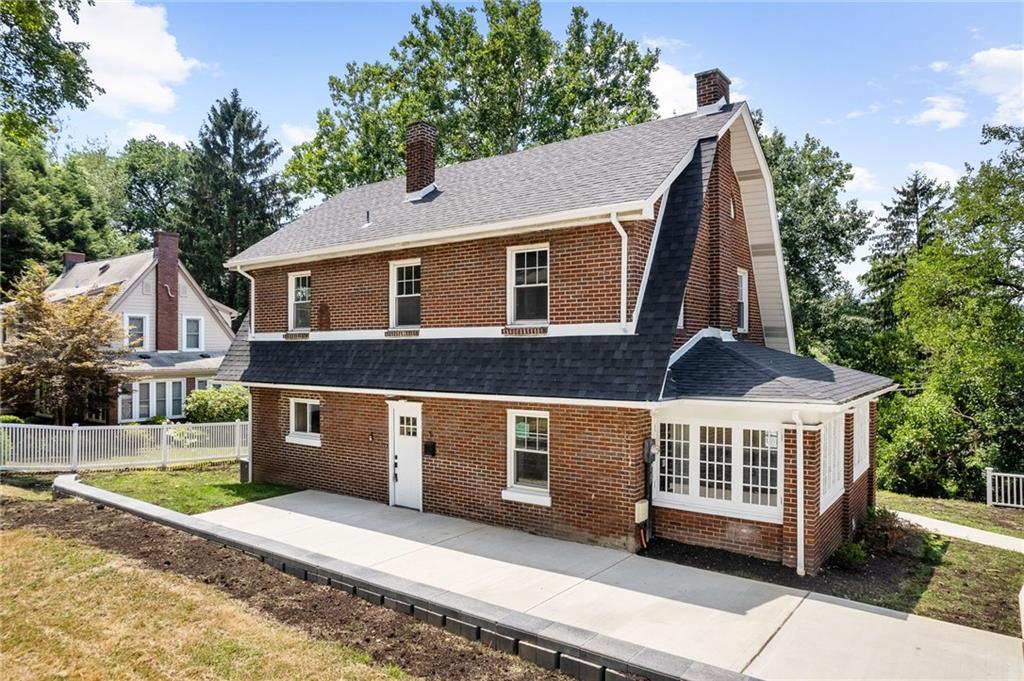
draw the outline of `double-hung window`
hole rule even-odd
[[[820,491],[821,499],[820,510],[823,512],[842,496],[844,488],[845,423],[845,415],[841,414],[823,423],[821,432],[820,481]]]
[[[309,272],[289,273],[289,307],[288,311],[289,325],[289,330],[305,331],[310,329],[311,317],[311,276]]]
[[[727,424],[661,421],[657,426],[658,446],[654,500],[659,505],[714,514],[778,522],[782,521],[782,472],[781,427],[773,424]]]
[[[184,379],[174,379],[172,380],[156,380],[122,384],[119,390],[119,421],[144,421],[156,416],[168,418],[182,418],[184,414]]]
[[[870,427],[869,404],[862,404],[855,408],[854,413],[854,457],[853,476],[856,480],[866,471],[869,465],[869,447]]]
[[[421,314],[421,264],[419,259],[414,260],[391,262],[391,317],[390,324],[392,328],[400,328],[405,327],[412,328],[420,326]]]
[[[292,398],[290,402],[290,426],[286,441],[291,443],[320,446],[320,404],[318,400]]]
[[[200,317],[183,317],[183,349],[186,350],[198,351],[203,349],[203,319]]]
[[[125,330],[128,344],[131,349],[139,351],[143,351],[148,349],[148,319],[146,315],[125,315]]]
[[[507,414],[508,468],[508,487],[502,492],[502,497],[507,500],[550,506],[549,485],[549,418],[547,412],[509,410]]]
[[[737,296],[736,329],[738,333],[747,333],[749,324],[749,297],[748,274],[747,270],[741,269],[737,269]]]
[[[508,292],[508,312],[509,322],[515,324],[544,324],[548,323],[549,287],[549,248],[546,244],[530,246],[509,248],[507,266],[509,275]]]

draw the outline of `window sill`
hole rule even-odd
[[[510,487],[502,490],[501,495],[502,500],[542,506],[547,507],[551,507],[551,498],[549,494],[540,490],[528,490],[521,488]]]
[[[420,331],[420,327],[391,327],[385,331],[385,337],[414,337],[419,336]]]
[[[668,495],[655,493],[653,501],[654,507],[670,508],[690,512],[776,524],[782,524],[782,507],[765,507],[764,510],[748,506],[733,505],[725,503],[698,502],[687,499],[672,498]]]
[[[290,340],[309,339],[310,329],[291,329],[284,333],[283,336],[285,340]]]
[[[502,334],[508,336],[525,336],[546,335],[548,332],[548,326],[546,322],[538,322],[536,323],[525,323],[519,324],[515,323],[505,326],[502,330]]]
[[[321,447],[321,438],[318,436],[313,436],[293,433],[289,433],[285,438],[286,443],[296,444],[315,447]]]

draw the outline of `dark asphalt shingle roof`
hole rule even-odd
[[[405,202],[405,177],[346,189],[231,259],[228,264],[259,258],[278,256],[444,230],[487,224],[577,209],[583,209],[649,199],[698,141],[716,135],[742,104],[727,105],[720,111],[705,115],[687,114],[544,145],[514,153],[460,163],[436,170],[436,191],[421,202]],[[366,211],[370,212],[370,225],[366,225]]]
[[[890,379],[743,341],[726,342],[716,338],[706,338],[699,341],[670,367],[665,384],[663,399],[689,398],[728,399],[787,402],[843,403],[894,385]]]

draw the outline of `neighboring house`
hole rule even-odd
[[[226,263],[252,280],[252,315],[227,354],[217,378],[251,388],[254,478],[320,489],[546,534],[635,549],[652,535],[754,555],[813,572],[854,528],[874,499],[875,399],[893,387],[891,380],[796,356],[772,183],[747,104],[729,104],[729,79],[716,69],[697,75],[697,112],[434,170],[434,127],[415,122],[406,133],[407,177],[345,190]],[[651,458],[650,493],[645,488],[645,453]]]
[[[191,390],[209,387],[234,336],[231,327],[236,311],[209,298],[179,261],[178,233],[155,232],[153,249],[116,258],[87,262],[82,253],[66,252],[63,258],[63,273],[46,289],[51,301],[93,293],[111,286],[118,287],[107,308],[123,320],[126,343],[132,343],[125,372],[133,379],[121,385],[116,396],[97,395],[90,403],[85,419],[92,423],[122,423],[144,421],[156,416],[178,419],[184,417],[184,400]]]

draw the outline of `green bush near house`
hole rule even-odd
[[[188,421],[195,423],[229,422],[237,420],[248,420],[249,402],[248,392],[244,387],[236,385],[226,385],[219,388],[210,388],[192,391],[186,399],[185,411]]]
[[[12,414],[4,414],[0,416],[0,424],[24,424],[25,422],[22,418]]]
[[[862,543],[847,541],[841,544],[834,553],[831,560],[841,569],[849,571],[858,571],[863,568],[868,559],[868,555]]]

